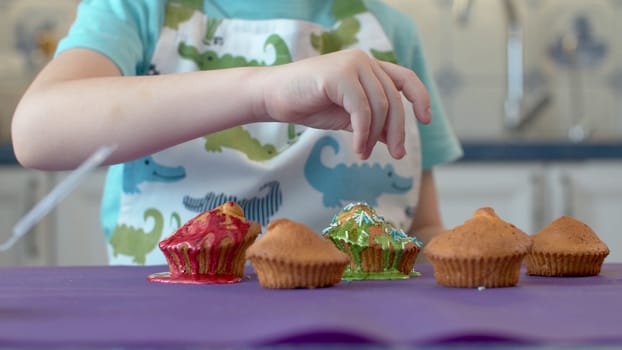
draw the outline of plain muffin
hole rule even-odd
[[[599,274],[604,260],[609,253],[608,247],[587,224],[568,216],[562,216],[554,221],[532,236],[534,243],[531,252],[526,258],[527,274],[545,276],[590,276]]]
[[[340,281],[344,271],[349,262],[349,257],[340,251],[331,243],[305,225],[286,219],[278,219],[269,223],[267,227],[267,233],[250,246],[246,252],[246,257],[250,260],[259,280],[260,285],[265,288],[312,288],[332,286]]]
[[[491,207],[477,209],[472,217],[464,223],[433,238],[424,249],[424,254],[433,266],[435,279],[439,285],[450,287],[462,287],[466,288],[483,287],[507,287],[516,285],[519,279],[522,262],[524,258],[529,252],[532,245],[532,239],[528,235],[515,226],[499,218]]]

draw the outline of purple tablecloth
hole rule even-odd
[[[444,288],[436,285],[430,266],[417,267],[424,276],[404,281],[374,281],[342,282],[334,287],[311,290],[279,290],[261,289],[252,270],[241,283],[229,285],[175,285],[147,282],[147,274],[167,270],[162,266],[130,267],[0,268],[0,347],[20,346],[87,347],[166,347],[257,346],[290,343],[364,343],[419,346],[459,341],[490,340],[526,344],[622,344],[622,264],[606,264],[599,276],[578,278],[551,278],[522,276],[517,287],[484,290]]]

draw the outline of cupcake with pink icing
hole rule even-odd
[[[228,202],[218,207],[200,214],[187,222],[170,236],[160,242],[159,247],[165,255],[169,268],[169,272],[156,274],[149,276],[149,280],[157,282],[184,283],[235,283],[240,281],[244,272],[245,260],[245,251],[255,240],[262,230],[259,223],[247,220],[244,216],[242,208],[234,202]]]

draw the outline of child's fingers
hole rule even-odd
[[[385,73],[379,72],[382,69],[374,69],[374,63],[371,67],[367,67],[359,74],[359,79],[369,99],[369,103],[371,107],[371,116],[368,136],[365,144],[365,148],[361,156],[364,159],[368,158],[375,145],[382,135],[387,117],[390,107],[389,98],[386,94],[391,92],[386,88],[386,82],[382,80],[389,80]]]
[[[381,140],[386,143],[392,157],[399,159],[405,155],[404,141],[405,143],[404,110],[401,95],[397,89],[393,81],[379,65],[373,65],[376,74],[383,85],[385,94],[387,96],[389,108],[384,123],[381,128]]]
[[[367,142],[369,137],[372,114],[372,110],[365,90],[358,79],[354,79],[345,81],[341,89],[339,99],[345,111],[349,113],[351,126],[353,134],[353,147],[355,152],[360,155],[365,155]]]
[[[416,74],[411,70],[388,62],[380,61],[380,64],[383,69],[393,81],[396,87],[403,92],[406,98],[413,103],[414,112],[417,119],[424,124],[428,124],[431,120],[430,98],[424,85]]]

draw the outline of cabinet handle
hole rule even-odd
[[[562,173],[560,176],[561,192],[561,197],[562,215],[570,216],[574,216],[574,206],[573,185],[571,176],[566,173]]]
[[[543,196],[542,185],[543,179],[541,174],[532,174],[530,177],[532,201],[532,212],[530,226],[529,230],[532,231],[536,228],[541,226],[541,224],[544,220],[544,218],[546,207]]]

